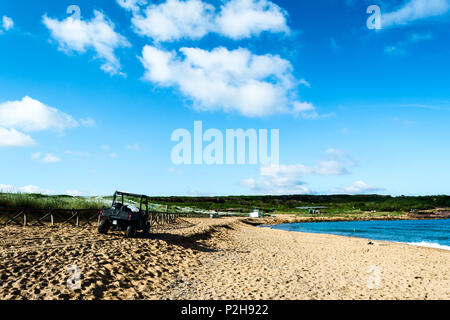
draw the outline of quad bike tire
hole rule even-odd
[[[106,220],[100,220],[99,224],[98,225],[98,232],[101,234],[107,234],[108,231],[110,227],[109,222]]]
[[[134,226],[130,225],[129,225],[126,230],[125,234],[127,238],[131,238],[135,236],[136,234],[136,228]]]
[[[147,222],[144,227],[143,232],[144,235],[149,235],[150,233],[150,224],[151,223]]]

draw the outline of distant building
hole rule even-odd
[[[308,214],[319,214],[322,212],[319,210],[323,209],[327,209],[327,207],[321,206],[319,207],[298,207],[295,209],[306,210]]]
[[[249,214],[250,217],[255,218],[259,218],[263,216],[262,212],[259,212],[261,211],[257,208],[254,208],[254,211]]]

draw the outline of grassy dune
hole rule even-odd
[[[75,197],[63,195],[54,196],[50,196],[38,194],[12,194],[0,193],[0,207],[9,208],[45,209],[99,209],[105,207],[105,203],[102,199],[96,198]]]
[[[220,197],[149,197],[149,209],[153,211],[165,211],[167,207],[170,212],[177,212],[187,214],[207,214],[211,209],[224,214],[239,214],[246,215],[256,207],[269,214],[294,214],[298,216],[311,216],[297,207],[327,207],[320,210],[320,216],[349,218],[368,217],[380,218],[385,217],[396,217],[404,215],[412,209],[421,210],[432,210],[436,208],[450,208],[450,196],[407,197],[403,196],[397,197],[374,195],[331,195],[327,196],[311,195],[293,195],[289,196],[242,196]],[[74,197],[65,195],[15,194],[0,193],[0,207],[8,208],[61,209],[97,209],[108,207],[112,201],[112,196],[98,197]],[[139,200],[128,197],[126,202],[139,207]]]

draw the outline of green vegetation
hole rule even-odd
[[[213,210],[234,213],[238,212],[247,213],[256,207],[267,213],[281,213],[307,215],[305,210],[298,209],[298,207],[328,207],[320,210],[320,215],[325,216],[352,217],[364,213],[379,217],[400,215],[413,209],[420,210],[425,210],[450,207],[450,196],[438,196],[410,197],[404,196],[396,197],[376,195],[328,195],[324,196],[318,195],[293,195],[289,196],[242,196],[220,197],[149,197],[149,206],[151,210],[164,211],[167,204],[170,212],[192,213]],[[15,208],[26,208],[45,209],[49,208],[60,209],[98,209],[109,206],[113,197],[93,198],[62,196],[50,196],[34,194],[0,194],[0,207]],[[139,199],[127,199],[135,205],[139,205]]]
[[[297,207],[320,207],[324,206],[328,209],[320,210],[322,214],[336,216],[336,215],[355,214],[362,212],[375,211],[381,214],[389,213],[393,214],[397,212],[408,212],[412,209],[421,210],[425,210],[443,207],[450,207],[450,196],[434,196],[414,197],[402,196],[396,197],[377,195],[289,195],[285,196],[242,196],[220,197],[154,197],[149,199],[153,202],[175,206],[196,208],[206,210],[223,210],[232,209],[236,211],[247,212],[256,207],[266,212],[285,213],[302,213]]]
[[[66,196],[66,195],[51,196],[36,194],[10,194],[0,193],[0,207],[9,208],[45,209],[100,209],[105,207],[105,202],[101,199],[100,199]]]

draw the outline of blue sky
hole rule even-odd
[[[147,1],[143,0],[51,1],[20,1],[1,1],[0,9],[0,188],[4,190],[82,195],[106,195],[117,189],[155,195],[204,195],[314,193],[377,193],[399,195],[448,194],[450,151],[446,148],[450,139],[450,81],[450,0],[347,1],[229,0],[224,1],[190,0]],[[280,129],[280,165],[266,167],[262,165],[173,165],[170,151],[177,144],[170,139],[174,129],[185,128],[192,131],[195,120],[202,121],[204,129]],[[368,5],[378,5],[381,10],[382,29],[367,29]],[[66,12],[70,5],[79,6],[81,19]]]

